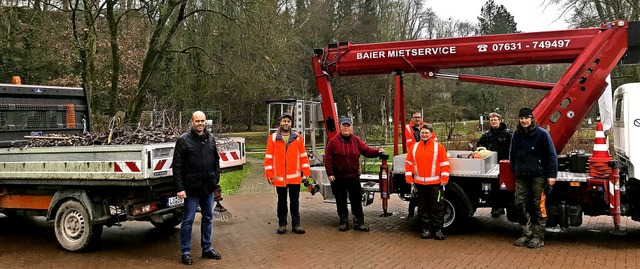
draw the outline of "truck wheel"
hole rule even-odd
[[[79,202],[75,200],[68,200],[62,204],[56,212],[55,223],[55,233],[58,241],[63,248],[70,251],[79,251],[85,249],[91,242],[99,239],[101,235],[103,226],[101,225],[92,225],[90,217],[86,208]]]
[[[178,225],[181,224],[181,218],[170,218],[172,219],[168,219],[161,222],[156,221],[152,220],[149,220],[152,225],[161,230],[170,230],[174,228]]]
[[[444,200],[444,223],[443,227],[450,231],[456,231],[461,228],[468,217],[467,210],[462,202],[458,196],[453,192]]]

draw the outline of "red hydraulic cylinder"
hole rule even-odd
[[[397,109],[393,114],[398,114],[399,120],[398,122],[399,126],[402,130],[402,142],[401,140],[402,145],[403,153],[407,153],[407,146],[405,143],[407,135],[405,131],[405,110],[404,89],[404,85],[403,80],[404,76],[401,71],[397,71],[395,77],[395,83],[397,95],[397,99],[395,101]]]
[[[380,154],[380,158],[382,162],[380,167],[379,178],[379,185],[381,196],[383,211],[382,217],[387,217],[393,214],[387,212],[388,206],[388,202],[390,191],[389,185],[390,187],[389,180],[389,171],[387,163],[389,156],[388,154]]]
[[[620,182],[619,169],[614,167],[613,172],[613,173],[609,175],[609,176],[613,178],[614,184],[614,195],[615,197],[613,218],[615,230],[615,232],[620,232],[621,215],[621,211],[620,188]]]
[[[400,104],[398,101],[400,98],[400,93],[397,89],[398,81],[398,77],[396,74],[396,88],[394,96],[394,114],[393,112],[394,117],[393,121],[394,129],[394,135],[393,139],[394,149],[394,156],[398,155],[398,143],[400,119],[400,114],[399,112],[400,108]]]

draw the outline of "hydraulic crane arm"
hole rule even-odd
[[[454,78],[464,81],[550,90],[534,109],[534,116],[542,126],[549,126],[551,135],[557,150],[561,151],[583,118],[600,96],[607,84],[604,80],[629,49],[633,48],[633,53],[627,53],[628,60],[637,61],[637,48],[640,44],[640,22],[618,21],[606,24],[599,28],[495,35],[455,38],[362,44],[354,44],[343,42],[314,50],[313,63],[318,89],[322,97],[322,106],[328,137],[336,134],[337,115],[335,110],[329,77],[336,76],[417,73],[426,78],[447,77],[439,72],[440,69],[532,64],[573,63],[556,84],[465,75]],[[404,105],[402,89],[402,80],[396,76],[396,103],[395,115],[404,114]],[[400,123],[404,124],[404,116],[399,119],[396,115],[395,128]]]

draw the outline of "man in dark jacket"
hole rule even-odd
[[[362,196],[362,189],[360,183],[360,156],[363,155],[370,158],[377,157],[384,153],[384,149],[377,149],[368,147],[360,138],[352,134],[353,130],[351,118],[344,117],[339,121],[340,129],[340,134],[336,135],[328,141],[325,151],[325,158],[324,162],[327,175],[330,182],[333,194],[336,200],[337,211],[340,220],[339,231],[347,231],[349,228],[348,219],[347,196],[350,199],[352,212],[354,216],[354,229],[362,231],[369,231],[369,227],[364,222],[364,215],[361,202]]]
[[[509,151],[512,135],[512,131],[507,128],[506,124],[502,122],[502,119],[500,114],[493,112],[489,114],[489,120],[491,129],[485,131],[477,143],[477,147],[484,147],[488,150],[497,152],[498,156],[498,160],[509,160]],[[496,218],[505,213],[504,208],[494,205],[491,212],[492,217]],[[497,181],[492,186],[493,201],[498,204],[499,194],[499,184]]]
[[[183,264],[192,265],[192,260],[190,251],[192,227],[198,205],[201,207],[201,236],[202,258],[221,260],[221,255],[212,248],[212,229],[214,194],[214,190],[219,181],[220,173],[219,157],[214,137],[205,130],[206,122],[205,114],[200,111],[195,111],[192,116],[190,131],[183,133],[176,142],[173,159],[173,174],[178,190],[177,196],[185,200],[184,211],[180,234],[181,252],[181,259]]]
[[[518,212],[522,229],[522,236],[513,243],[517,246],[527,246],[531,248],[539,248],[544,246],[544,239],[546,220],[546,211],[544,207],[544,191],[547,181],[550,187],[555,184],[557,173],[557,154],[549,133],[538,125],[530,108],[522,108],[519,113],[519,123],[511,141],[510,158],[511,170],[516,178],[515,205]]]

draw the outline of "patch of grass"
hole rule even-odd
[[[232,195],[238,192],[240,186],[242,182],[247,175],[250,169],[251,163],[246,163],[243,167],[243,169],[235,171],[223,173],[221,176],[220,185],[221,186],[223,195]]]
[[[263,152],[247,152],[247,157],[252,159],[263,160],[264,160],[265,156],[265,153]]]

